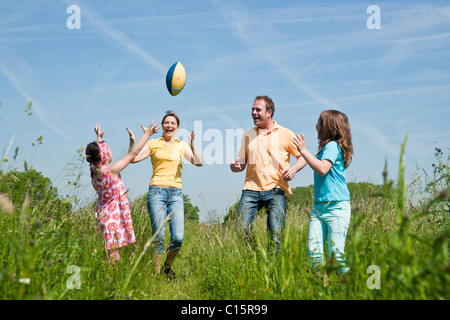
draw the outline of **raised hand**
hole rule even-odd
[[[135,142],[133,141],[135,141],[135,137],[133,132],[127,127],[125,127],[125,128],[128,132],[130,140],[131,141]]]
[[[306,145],[305,140],[303,133],[302,132],[300,137],[297,133],[296,136],[296,138],[294,138],[294,143],[296,146],[299,152],[302,153],[302,151],[306,149]]]
[[[189,136],[189,144],[191,148],[194,148],[194,142],[193,142],[195,138],[196,134],[193,130]]]
[[[105,132],[105,130],[101,131],[100,126],[100,124],[96,124],[94,128],[94,130],[97,136],[97,141],[101,141],[103,140],[103,136]]]
[[[147,133],[151,136],[152,135],[155,133],[159,132],[160,128],[157,122],[155,125],[153,120],[152,122],[148,128],[145,128],[142,124],[141,127],[145,133],[143,134]]]

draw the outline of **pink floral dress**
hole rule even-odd
[[[120,173],[117,182],[113,179],[109,171],[109,167],[107,166],[102,168],[102,173],[97,177],[93,176],[92,184],[99,197],[97,203],[95,215],[99,225],[103,232],[103,239],[108,250],[120,248],[135,242],[135,235],[132,223],[130,207],[123,182]]]

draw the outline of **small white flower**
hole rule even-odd
[[[30,279],[28,278],[21,278],[23,279],[19,279],[19,283],[23,283],[29,285],[30,283]]]

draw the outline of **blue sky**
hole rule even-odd
[[[183,190],[200,209],[202,222],[214,211],[220,216],[238,199],[246,173],[231,173],[228,161],[236,157],[240,141],[234,141],[234,148],[224,148],[234,140],[226,137],[226,132],[239,132],[252,127],[251,108],[255,96],[265,94],[273,98],[276,109],[274,120],[297,133],[304,132],[309,150],[317,149],[316,120],[323,109],[337,109],[347,114],[352,130],[355,155],[347,173],[347,181],[382,183],[381,174],[386,158],[391,178],[396,178],[401,143],[407,133],[406,162],[407,178],[412,179],[416,166],[431,172],[435,147],[447,148],[449,139],[450,88],[450,5],[445,1],[183,1],[176,4],[168,1],[60,1],[2,0],[0,5],[0,151],[2,157],[12,141],[3,170],[19,165],[24,159],[53,181],[63,195],[70,193],[72,186],[67,184],[73,169],[68,163],[76,156],[76,150],[95,139],[93,126],[100,122],[116,161],[128,150],[127,125],[140,138],[142,124],[148,126],[152,120],[160,121],[166,110],[175,110],[181,119],[181,133],[200,128],[196,140],[207,163],[201,169],[186,163],[183,172]],[[146,192],[152,174],[151,163],[149,159],[129,166],[121,174],[132,199]],[[173,98],[165,88],[165,73],[175,61],[181,61],[187,72],[187,82],[183,91]],[[83,199],[95,199],[86,164],[78,194]],[[68,29],[66,22],[71,14],[65,11],[72,4],[81,9],[81,29]],[[366,11],[371,4],[380,7],[381,29],[369,29],[365,23],[371,14]],[[313,184],[313,171],[307,167],[296,175],[290,187]],[[23,111],[30,100],[33,104],[31,117]],[[43,136],[43,145],[31,146],[39,136]],[[16,160],[12,159],[17,145],[19,150]],[[220,140],[223,148],[213,150]]]

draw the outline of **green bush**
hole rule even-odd
[[[51,180],[45,177],[39,172],[34,169],[30,169],[23,171],[11,171],[4,173],[0,171],[0,192],[6,195],[16,207],[19,207],[27,201],[29,206],[34,207],[45,207],[49,209],[45,213],[45,215],[50,217],[54,214],[62,212],[69,212],[71,209],[71,204],[68,202],[61,199],[58,193],[58,189],[52,185]]]

